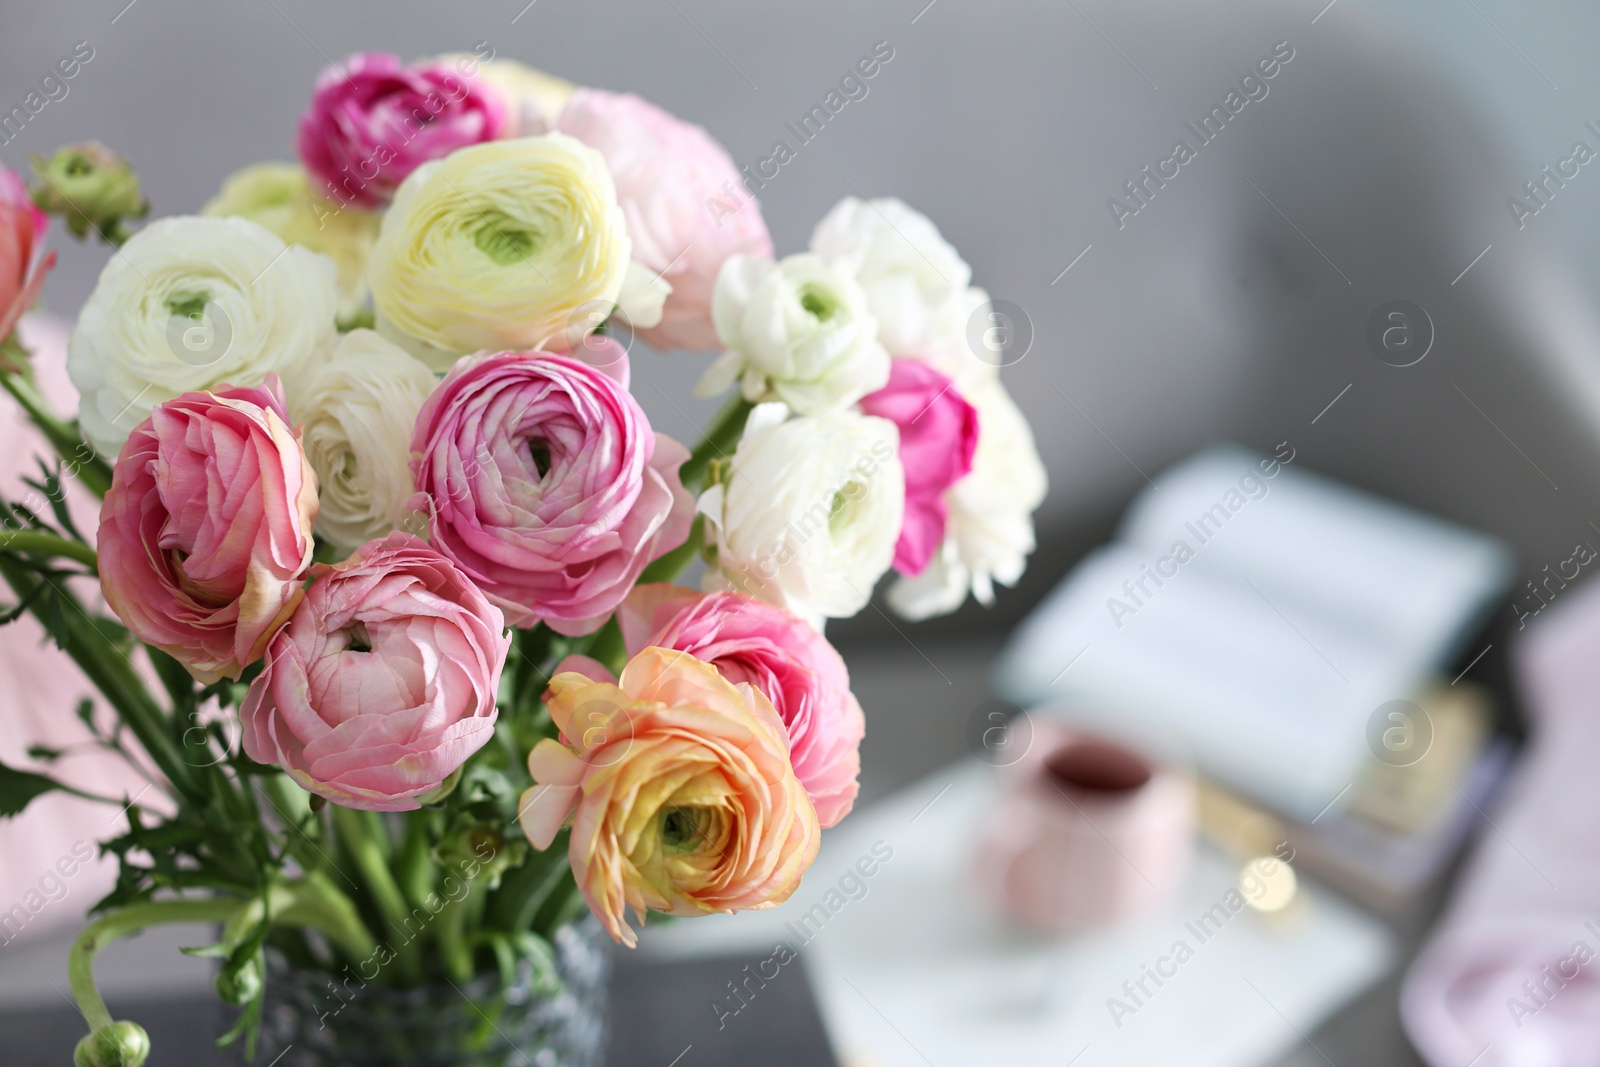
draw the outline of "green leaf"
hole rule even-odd
[[[47,792],[62,788],[61,784],[46,776],[0,764],[0,817],[13,817],[20,814],[34,798]]]

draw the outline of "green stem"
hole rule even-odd
[[[351,960],[358,963],[372,957],[377,951],[377,942],[362,920],[354,902],[334,884],[324,871],[312,871],[300,881],[290,884],[292,898],[275,919],[280,925],[303,926],[319,930]]]
[[[93,1032],[110,1026],[114,1021],[93,981],[93,958],[107,943],[154,925],[184,922],[226,923],[248,906],[251,902],[231,899],[207,899],[203,900],[165,900],[133,904],[113,912],[90,924],[78,937],[69,953],[68,975],[73,997]]]
[[[413,986],[422,981],[422,963],[419,949],[413,934],[408,934],[406,923],[411,917],[411,912],[389,867],[383,851],[362,812],[332,804],[333,822],[348,852],[364,879],[380,916],[390,931],[402,982]]]
[[[165,714],[154,702],[126,654],[112,644],[109,638],[96,627],[73,596],[57,586],[55,595],[68,602],[69,610],[51,611],[38,594],[44,579],[16,560],[0,555],[0,574],[19,597],[30,598],[30,610],[56,642],[71,657],[128,726],[162,774],[185,796],[203,805],[207,799],[196,783],[195,773],[169,735]]]
[[[743,431],[744,425],[754,405],[736,392],[703,433],[702,439],[679,470],[680,478],[686,489],[697,495],[702,488],[711,461],[730,457]]]
[[[47,402],[30,380],[21,375],[0,373],[0,384],[24,409],[74,475],[97,496],[103,497],[111,484],[111,468],[83,439],[75,428],[55,415]]]
[[[0,550],[36,553],[45,555],[65,557],[84,564],[92,569],[97,567],[97,554],[88,545],[39,530],[13,530],[0,533]]]
[[[646,566],[639,579],[640,584],[673,581],[696,556],[703,545],[705,516],[696,514],[689,535],[682,545],[662,555]]]
[[[475,886],[471,881],[467,882],[468,894],[457,901],[447,901],[443,911],[436,918],[437,941],[439,946],[441,959],[447,974],[454,982],[464,982],[471,979],[473,971],[471,950],[468,946],[465,931],[467,912],[467,903]]]
[[[430,848],[427,812],[409,812],[405,819],[405,832],[396,864],[398,881],[407,898],[413,905],[421,904],[434,889],[434,868],[429,854]]]

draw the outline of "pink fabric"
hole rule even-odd
[[[1413,1042],[1434,1067],[1596,1067],[1600,1064],[1600,770],[1600,583],[1569,591],[1533,624],[1514,652],[1518,682],[1535,734],[1515,781],[1496,810],[1445,919],[1409,974],[1401,997],[1404,1020]]]
[[[0,822],[0,962],[15,944],[79,923],[85,910],[111,888],[116,874],[113,861],[80,859],[97,852],[97,842],[120,832],[127,823],[113,808],[59,794],[48,794],[34,801],[21,817]],[[89,735],[73,712],[79,702],[96,692],[67,655],[55,647],[31,615],[0,629],[0,692],[0,760],[11,766],[47,770],[25,757],[29,745],[63,748],[87,742]],[[34,314],[23,319],[19,335],[31,352],[37,382],[60,413],[75,411],[76,397],[64,370],[69,324]],[[35,455],[51,456],[51,449],[10,399],[0,394],[0,490],[12,501],[24,499],[29,491],[21,479],[36,474]],[[117,757],[99,751],[64,757],[53,769],[58,776],[78,786],[109,795],[134,797],[145,787],[143,781]],[[97,502],[82,488],[69,489],[68,501],[80,528],[92,537]],[[89,583],[80,583],[79,596],[93,597]],[[140,803],[153,802],[154,792],[143,794]],[[22,907],[26,921],[16,919],[15,907]]]

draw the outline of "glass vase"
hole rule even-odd
[[[275,953],[268,953],[268,984],[255,1067],[568,1067],[600,1067],[604,1060],[608,979],[610,971],[609,942],[593,918],[559,929],[552,939],[562,986],[553,994],[536,989],[532,964],[520,961],[514,982],[506,985],[498,971],[478,975],[470,981],[399,989],[355,982],[341,985],[340,976],[293,966]]]

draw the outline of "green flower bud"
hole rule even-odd
[[[74,1052],[74,1067],[142,1067],[148,1058],[151,1047],[149,1037],[141,1026],[131,1021],[118,1021],[91,1033],[80,1040]]]
[[[107,240],[119,243],[129,236],[123,221],[142,218],[149,212],[149,205],[142,192],[139,179],[129,164],[115,153],[95,141],[60,147],[50,158],[33,155],[31,161],[41,183],[32,190],[34,202],[43,210],[61,217],[71,232],[81,239],[92,226]]]
[[[259,952],[235,968],[224,967],[219,973],[215,981],[216,992],[224,1002],[234,1005],[245,1005],[260,995],[264,984],[264,960]]]

